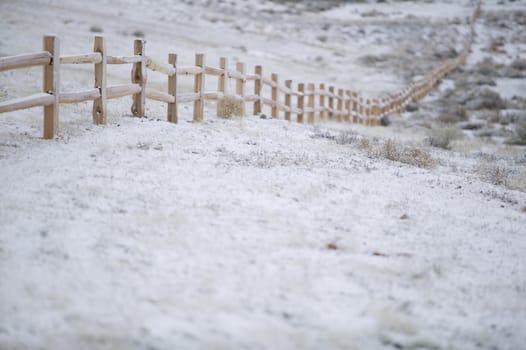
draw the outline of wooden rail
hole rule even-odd
[[[77,55],[60,56],[59,39],[53,36],[44,36],[43,51],[0,58],[0,71],[43,65],[43,92],[32,95],[0,102],[0,113],[35,107],[44,107],[44,138],[49,139],[54,137],[57,131],[60,103],[75,103],[93,100],[93,124],[106,124],[107,100],[132,95],[132,113],[139,117],[145,116],[146,98],[167,103],[167,121],[178,123],[178,103],[193,103],[193,120],[198,122],[204,119],[204,105],[206,101],[220,101],[227,98],[240,102],[245,115],[246,102],[253,104],[252,113],[256,115],[261,113],[265,105],[270,109],[270,117],[291,120],[294,113],[298,123],[328,120],[361,123],[367,125],[378,125],[382,117],[388,114],[403,112],[410,101],[424,98],[445,75],[465,63],[473,41],[475,20],[479,17],[481,0],[478,0],[471,18],[470,29],[462,50],[457,57],[446,60],[432,70],[427,75],[395,93],[378,99],[367,98],[358,92],[324,84],[302,83],[293,84],[291,79],[283,79],[274,72],[265,77],[262,66],[256,66],[252,74],[247,72],[245,63],[237,62],[234,69],[230,68],[227,58],[220,58],[218,68],[207,65],[205,54],[196,54],[194,66],[178,67],[176,54],[169,54],[167,64],[147,55],[145,41],[134,40],[134,56],[107,56],[103,36],[95,36],[93,52]],[[94,84],[92,88],[71,92],[60,92],[60,67],[64,64],[94,64]],[[131,84],[106,86],[106,65],[131,64]],[[147,70],[159,72],[167,76],[168,82],[167,92],[148,87]],[[190,75],[194,77],[193,93],[178,93],[177,83],[179,75]],[[205,81],[207,76],[218,80],[216,91],[205,91]],[[232,79],[235,83],[235,90],[230,92],[229,83]],[[265,90],[270,90],[270,96],[263,95]],[[219,117],[222,111],[218,108]]]

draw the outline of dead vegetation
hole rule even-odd
[[[438,125],[430,131],[429,135],[428,140],[430,146],[445,149],[451,149],[451,142],[458,139],[462,138],[462,133],[458,126],[454,125]]]
[[[370,138],[356,133],[350,130],[340,131],[338,135],[333,134],[327,130],[321,130],[315,127],[314,133],[311,137],[317,139],[324,139],[333,141],[340,145],[353,145],[359,150],[366,153],[368,157],[372,158],[385,159],[422,168],[432,168],[436,163],[429,152],[425,147],[403,143],[394,139],[389,139],[384,141],[376,138]]]
[[[514,132],[515,134],[509,141],[508,139],[508,143],[514,145],[519,145],[526,146],[526,120],[521,120],[520,122],[516,123]]]
[[[422,168],[430,168],[435,165],[435,161],[429,152],[422,147],[404,144],[393,139],[389,139],[384,142],[379,142],[372,145],[370,143],[367,151],[368,155],[373,158],[382,158]]]
[[[240,117],[245,115],[245,109],[243,101],[237,99],[233,96],[225,96],[225,97],[217,101],[217,116],[223,118],[230,118],[236,116]]]

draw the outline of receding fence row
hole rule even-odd
[[[462,51],[456,58],[446,60],[424,77],[415,81],[397,93],[379,99],[366,97],[354,91],[325,84],[303,83],[293,84],[292,80],[283,80],[275,73],[270,73],[270,78],[264,75],[262,66],[255,66],[253,73],[247,73],[245,63],[237,62],[234,69],[230,69],[227,58],[220,58],[218,67],[207,66],[204,54],[196,54],[194,66],[178,66],[176,54],[169,54],[167,64],[146,55],[144,40],[134,40],[134,56],[110,56],[106,54],[105,39],[101,36],[95,36],[93,52],[79,55],[61,56],[58,37],[45,35],[43,42],[43,51],[34,53],[0,58],[0,71],[40,65],[44,66],[43,91],[26,97],[0,102],[0,113],[40,106],[44,106],[44,139],[52,139],[57,133],[60,103],[75,103],[93,100],[93,124],[106,124],[107,100],[127,96],[133,96],[132,115],[144,117],[146,98],[167,103],[167,121],[178,123],[178,103],[193,103],[193,121],[202,121],[204,116],[204,105],[207,100],[223,101],[227,99],[238,102],[242,107],[242,114],[246,114],[246,103],[252,104],[252,114],[259,115],[265,105],[270,108],[270,117],[292,120],[294,115],[297,122],[313,123],[317,120],[333,120],[360,123],[368,125],[379,125],[382,117],[388,114],[402,112],[410,101],[422,99],[432,90],[435,84],[447,74],[465,63],[470,50],[474,34],[474,24],[480,13],[481,0],[479,0],[471,17],[470,29]],[[94,87],[82,91],[60,92],[60,67],[67,64],[94,64]],[[131,64],[131,84],[106,86],[106,65]],[[166,74],[168,81],[167,92],[147,87],[147,69]],[[194,76],[193,93],[178,93],[177,78],[182,75]],[[216,77],[218,82],[216,91],[205,91],[205,79],[210,76]],[[230,80],[235,80],[235,91],[230,91]],[[270,89],[270,96],[264,96],[265,85]],[[218,107],[218,115],[222,116],[223,111]]]

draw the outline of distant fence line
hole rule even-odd
[[[395,94],[379,99],[368,98],[357,92],[326,84],[300,83],[293,86],[292,80],[280,80],[278,74],[272,73],[270,78],[263,76],[263,66],[255,66],[253,74],[246,73],[246,64],[237,62],[235,70],[230,69],[227,58],[220,58],[218,68],[206,65],[205,54],[195,54],[195,66],[178,67],[176,54],[168,54],[168,63],[163,63],[145,54],[145,40],[134,40],[134,56],[110,56],[106,54],[105,41],[102,36],[94,36],[94,52],[80,55],[60,56],[59,39],[51,35],[43,37],[43,51],[0,58],[0,71],[40,65],[44,66],[43,77],[43,92],[28,96],[0,102],[0,113],[40,106],[44,107],[43,139],[51,139],[57,134],[60,103],[73,103],[93,101],[92,115],[94,124],[106,124],[107,100],[131,95],[133,99],[131,111],[134,116],[144,117],[146,98],[167,103],[167,120],[175,124],[178,120],[178,104],[193,102],[193,121],[203,121],[205,100],[221,100],[229,98],[242,102],[244,111],[246,103],[253,103],[253,115],[261,114],[263,105],[270,107],[270,116],[278,119],[282,111],[285,119],[291,121],[293,113],[299,123],[312,123],[316,120],[333,120],[360,123],[367,125],[379,125],[382,117],[389,114],[402,112],[411,100],[419,100],[426,96],[437,82],[453,70],[465,63],[470,50],[474,34],[474,24],[480,13],[481,0],[478,0],[471,17],[470,30],[459,56],[445,61],[426,75]],[[72,92],[60,92],[60,68],[62,64],[94,64],[94,88]],[[132,64],[130,84],[106,86],[106,67],[114,64]],[[147,69],[163,73],[168,76],[168,88],[166,92],[147,87]],[[178,93],[177,78],[181,75],[194,75],[193,93]],[[205,76],[218,77],[217,91],[205,91]],[[263,96],[263,86],[270,86],[270,96]],[[229,89],[229,80],[236,80],[235,92]],[[252,93],[248,93],[247,84],[252,85]]]

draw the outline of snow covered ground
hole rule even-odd
[[[130,98],[111,101],[108,126],[92,126],[90,104],[62,105],[59,137],[52,141],[41,140],[41,109],[22,111],[0,115],[0,349],[472,349],[520,349],[526,342],[526,239],[525,146],[487,144],[470,138],[450,151],[425,146],[426,133],[400,127],[374,128],[325,122],[310,126],[250,116],[228,120],[214,118],[214,104],[207,105],[204,123],[192,124],[190,110],[182,105],[179,125],[165,123],[165,106],[148,101],[146,119],[129,118]],[[64,55],[91,51],[93,26],[101,27],[112,55],[130,54],[134,31],[144,31],[151,56],[162,57],[175,50],[189,64],[195,52],[205,50],[210,60],[227,55],[292,77],[347,84],[374,95],[392,91],[439,59],[437,55],[461,44],[472,1],[438,1],[352,5],[316,12],[296,5],[249,1],[153,1],[75,2],[33,0],[0,2],[0,53],[9,54],[36,51],[45,32],[59,33]],[[4,100],[40,90],[40,69],[0,73],[0,98]],[[400,147],[415,147],[433,159],[421,167],[386,159],[385,146],[390,138]],[[71,90],[92,85],[92,71],[86,67],[63,67],[63,88]],[[485,6],[524,9],[524,0],[500,5],[494,0]],[[370,55],[383,56],[389,66],[367,64]],[[126,82],[127,75],[115,68],[112,82]],[[153,83],[164,84],[161,76],[152,75]],[[514,46],[520,56],[525,53],[519,44]],[[423,42],[411,35],[427,36]]]

